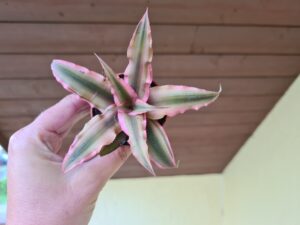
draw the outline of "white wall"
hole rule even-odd
[[[223,173],[219,175],[205,175],[136,179],[112,180],[105,188],[99,199],[90,225],[197,225],[300,225],[300,78],[292,86],[239,152]]]
[[[131,179],[111,180],[100,195],[90,225],[186,225],[220,225],[222,213],[222,199],[221,184],[222,180],[221,175],[206,175],[202,176],[183,176],[155,178]]]
[[[300,225],[300,78],[291,87],[250,139],[247,142],[226,169],[224,174],[225,184],[225,210],[224,225]]]

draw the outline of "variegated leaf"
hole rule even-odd
[[[78,95],[100,110],[104,110],[108,106],[114,103],[113,101],[113,97],[111,93],[108,85],[103,76],[95,72],[91,71],[84,67],[77,65],[73,63],[62,60],[53,60],[51,66],[53,74],[58,82],[62,84],[65,89],[77,94]]]
[[[139,99],[137,99],[132,110],[128,113],[131,115],[137,115],[145,113],[151,111],[158,109],[161,109],[162,107],[153,106]]]
[[[157,121],[147,119],[147,142],[149,149],[149,153],[151,160],[153,160],[156,165],[161,168],[167,168],[176,167],[176,165],[173,152],[168,138],[163,128]]]
[[[86,161],[90,159],[99,153],[103,146],[105,146],[113,142],[117,134],[121,131],[120,127],[116,118],[116,110],[113,106],[108,108],[103,114],[95,116],[88,122],[85,125],[82,131],[76,136],[74,141],[71,146],[63,162],[63,169],[65,172]]]
[[[152,81],[152,68],[151,63],[153,54],[151,33],[150,24],[148,16],[148,10],[147,10],[137,26],[130,42],[129,46],[127,50],[127,56],[129,60],[129,63],[124,73],[125,81],[131,85],[137,94],[139,98],[146,102],[149,96],[149,91],[150,85]]]
[[[157,120],[165,116],[165,115],[171,117],[184,112],[187,110],[192,109],[197,110],[202,107],[206,106],[216,100],[219,95],[221,91],[221,86],[218,92],[209,91],[192,87],[183,86],[167,85],[162,86],[158,86],[150,88],[150,95],[148,103],[154,106],[160,106],[166,108],[154,110],[147,113],[148,118]]]
[[[123,131],[129,136],[129,140],[128,141],[130,145],[131,149],[132,152],[135,157],[150,173],[154,175],[154,171],[151,164],[148,152],[148,148],[146,140],[147,140],[146,127],[146,121],[145,114],[141,115],[132,116],[120,111],[118,113],[118,117],[119,123]]]
[[[110,82],[111,86],[111,89],[116,105],[126,107],[132,107],[137,97],[136,94],[130,85],[129,85],[123,80],[117,76],[114,72],[99,56],[95,54],[99,61],[103,69],[105,74],[108,78]]]

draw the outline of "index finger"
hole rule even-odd
[[[88,114],[89,104],[75,95],[72,94],[67,96],[57,103],[43,112],[34,120],[33,124],[39,128],[43,131],[48,131],[46,132],[54,133],[60,136],[65,135],[68,130],[79,120]]]
[[[89,104],[82,100],[78,97],[73,94],[67,96],[57,103],[51,107],[46,110],[37,117],[29,127],[35,128],[39,139],[46,145],[48,149],[56,153],[58,153],[61,147],[64,138],[75,124],[89,114]]]

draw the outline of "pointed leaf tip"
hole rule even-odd
[[[219,88],[218,93],[219,95],[222,91],[222,86],[223,85],[219,84]]]
[[[182,86],[170,85],[160,86],[152,87],[151,90],[149,99],[148,103],[154,106],[162,106],[166,108],[162,109],[159,109],[148,112],[147,115],[148,118],[157,120],[165,116],[171,117],[184,112],[191,109],[198,110],[203,107],[208,105],[217,99],[222,89],[220,88],[218,92],[209,91],[193,87]]]
[[[87,101],[98,109],[103,110],[110,105],[113,104],[113,97],[105,80],[103,76],[82,66],[77,65],[73,63],[67,61],[55,59],[51,64],[51,69],[56,80],[67,90],[76,94]]]
[[[144,18],[149,20],[149,12],[148,7],[147,7],[143,16]]]
[[[109,80],[111,85],[111,91],[114,97],[115,103],[119,106],[129,107],[133,106],[134,102],[136,98],[136,94],[130,85],[129,85],[117,76],[111,68],[96,54],[95,55],[99,61],[103,69],[105,74]]]
[[[152,81],[152,68],[151,64],[153,55],[152,42],[151,31],[150,24],[148,16],[148,11],[146,10],[145,14],[139,22],[134,32],[129,44],[127,51],[127,57],[129,62],[124,73],[125,81],[134,89],[137,94],[139,98],[146,102],[149,96],[149,91],[150,85]]]

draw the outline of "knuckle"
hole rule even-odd
[[[14,152],[17,148],[18,150],[18,139],[19,141],[22,136],[22,130],[23,129],[19,130],[14,133],[10,136],[9,141],[8,147],[9,153],[12,153],[12,151]]]
[[[25,148],[24,148],[26,143],[32,136],[31,134],[27,135],[28,132],[26,131],[28,130],[27,126],[23,128],[22,128],[11,135],[9,139],[8,148],[9,152],[12,153],[18,151],[20,150],[18,149],[27,149]]]
[[[18,139],[22,136],[22,132],[23,128],[15,132],[10,136],[9,141],[9,145],[12,145],[16,143]]]

